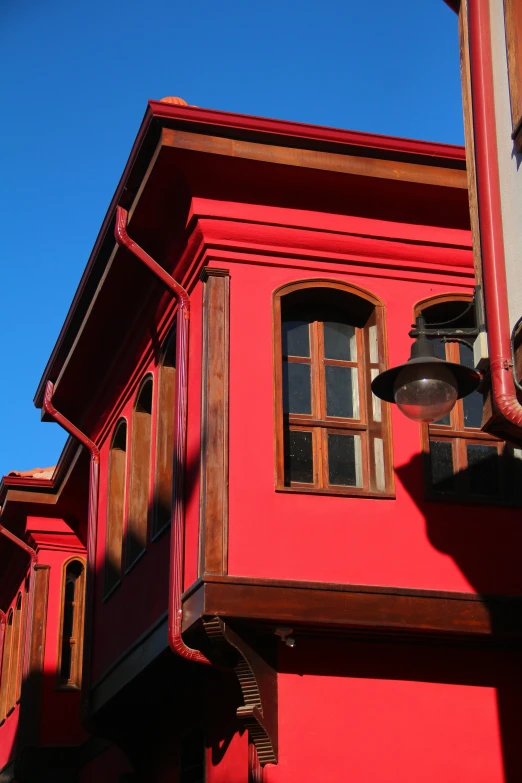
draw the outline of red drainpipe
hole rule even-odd
[[[190,661],[206,664],[211,663],[200,651],[190,648],[184,643],[181,631],[182,619],[183,566],[185,530],[184,521],[185,508],[184,492],[187,439],[188,357],[188,342],[190,311],[190,301],[187,291],[139,246],[128,236],[127,229],[128,212],[118,205],[116,213],[115,237],[118,244],[126,248],[151,270],[169,290],[178,302],[176,334],[176,369],[174,477],[173,481],[174,495],[170,556],[168,631],[169,644],[174,653]]]
[[[85,663],[82,674],[82,706],[84,725],[88,726],[89,712],[90,672],[93,630],[94,594],[94,586],[96,571],[96,541],[98,508],[100,452],[96,444],[83,433],[55,408],[52,401],[54,389],[54,384],[49,380],[46,385],[43,404],[45,412],[49,415],[72,436],[88,449],[91,455],[89,489],[87,537],[87,574],[86,587],[84,639],[83,659]]]
[[[30,559],[30,576],[28,598],[24,634],[24,645],[22,669],[22,677],[23,681],[27,681],[30,674],[30,648],[31,630],[34,606],[35,584],[34,572],[37,559],[37,553],[33,548],[2,525],[0,523],[0,535],[2,535],[28,554]],[[2,661],[3,659],[3,639],[5,631],[5,615],[2,611],[1,624],[2,644],[1,649]]]
[[[506,421],[520,428],[522,424],[522,407],[517,399],[512,370],[511,341],[503,238],[496,128],[494,109],[494,93],[488,0],[475,0],[469,4],[469,25],[471,80],[478,201],[485,307],[486,312],[493,402],[497,410]]]

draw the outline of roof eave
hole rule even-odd
[[[60,356],[63,346],[89,282],[97,258],[113,223],[116,206],[123,202],[128,182],[141,149],[156,119],[162,124],[172,122],[189,125],[198,133],[198,128],[206,133],[213,128],[223,135],[245,134],[265,142],[276,138],[288,146],[298,146],[297,141],[308,145],[325,144],[342,149],[359,148],[373,151],[377,156],[406,155],[426,159],[438,159],[440,163],[465,164],[465,153],[463,147],[452,145],[311,125],[302,123],[270,119],[194,107],[175,105],[151,99],[148,104],[144,117],[124,170],[105,216],[94,246],[55,345],[41,378],[33,402],[38,409],[42,407],[46,381],[55,381],[60,371]]]

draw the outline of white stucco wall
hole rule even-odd
[[[495,95],[495,112],[497,132],[502,214],[509,303],[509,310],[511,327],[522,314],[522,155],[516,154],[511,136],[512,129],[506,49],[503,4],[502,0],[490,0],[491,36],[493,59],[493,72]]]

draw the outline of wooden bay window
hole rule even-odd
[[[313,281],[289,285],[277,292],[275,298],[275,384],[276,406],[276,485],[278,489],[357,495],[390,495],[393,489],[389,408],[371,393],[371,380],[385,368],[383,306],[376,297],[353,286],[329,281]]]
[[[457,402],[452,411],[440,420],[421,427],[421,434],[425,465],[425,479],[428,498],[456,501],[519,504],[522,500],[522,452],[494,436],[481,430],[483,406],[483,396],[478,390]],[[475,318],[471,295],[449,294],[419,303],[416,308],[415,316],[422,312],[428,326],[451,320],[445,329],[454,329],[458,338],[458,329],[474,326]],[[436,355],[440,358],[474,368],[473,349],[467,345],[457,342],[444,342],[440,339],[434,339]]]

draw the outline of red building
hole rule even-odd
[[[0,780],[159,781],[226,783],[350,780],[356,783],[485,782],[518,780],[520,597],[520,451],[482,431],[482,396],[478,393],[459,402],[447,420],[418,426],[372,395],[369,383],[382,370],[407,359],[411,320],[422,311],[429,324],[450,321],[457,331],[482,322],[472,300],[475,285],[464,150],[458,147],[337,130],[205,110],[169,99],[151,102],[35,398],[46,420],[56,420],[71,436],[52,475],[6,476],[1,483],[1,609],[5,611],[0,726]],[[469,345],[437,341],[437,354],[465,364],[473,361]]]

